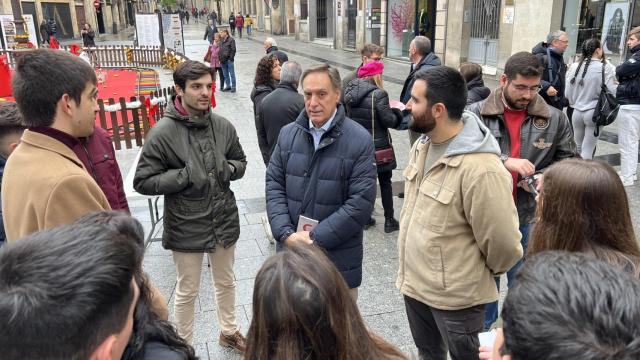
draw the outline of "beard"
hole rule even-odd
[[[197,111],[206,112],[209,108],[211,104],[210,99],[206,99],[206,103],[198,101],[201,100],[205,100],[205,99],[200,99],[200,97],[196,96],[189,96],[185,94],[184,96],[183,94],[184,105],[194,111]]]
[[[425,112],[421,114],[413,114],[408,126],[410,130],[418,133],[427,134],[431,132],[436,127],[436,123],[435,118],[428,113],[429,112]]]
[[[503,93],[504,99],[508,106],[512,109],[518,110],[522,110],[526,109],[531,101],[531,100],[524,98],[518,98],[514,99],[509,93],[507,87],[503,87]]]

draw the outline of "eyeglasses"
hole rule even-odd
[[[514,89],[519,92],[522,93],[528,92],[532,92],[534,93],[539,92],[542,87],[539,85],[534,86],[532,87],[528,87],[525,85],[520,85],[512,84]]]

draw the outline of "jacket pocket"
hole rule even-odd
[[[449,214],[451,207],[451,203],[456,193],[440,184],[434,182],[427,178],[421,183],[415,208],[416,210],[415,219],[429,230],[439,234],[445,231]]]
[[[413,181],[417,174],[418,170],[413,165],[409,165],[404,169],[403,174],[403,176],[409,181]]]

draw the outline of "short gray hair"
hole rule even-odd
[[[302,69],[300,64],[294,61],[287,61],[282,64],[281,68],[280,83],[283,84],[290,84],[296,87],[298,86],[302,72]]]
[[[546,42],[549,46],[554,40],[559,40],[559,39],[562,35],[566,35],[568,34],[564,31],[560,30],[555,30],[557,31],[550,32],[547,36]]]
[[[417,53],[423,56],[424,56],[428,55],[431,51],[431,42],[428,37],[422,36],[416,36],[412,41],[413,43]]]
[[[303,83],[305,78],[310,74],[320,72],[325,73],[329,76],[332,86],[336,90],[341,91],[341,78],[337,68],[331,66],[327,64],[319,64],[311,67],[304,71],[301,78],[301,83]]]
[[[272,46],[277,46],[276,40],[275,39],[271,37],[267,37],[265,40],[265,43],[270,44]]]

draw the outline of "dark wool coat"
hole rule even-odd
[[[281,243],[291,234],[296,231],[300,214],[318,221],[320,223],[310,232],[316,246],[322,247],[341,273],[350,288],[358,287],[362,281],[363,227],[370,219],[376,195],[376,169],[374,161],[374,148],[367,131],[345,115],[343,107],[338,105],[337,112],[331,126],[321,139],[318,150],[314,150],[313,139],[309,129],[309,118],[304,110],[295,122],[284,127],[281,131],[267,170],[266,183],[267,212],[274,237]]]

